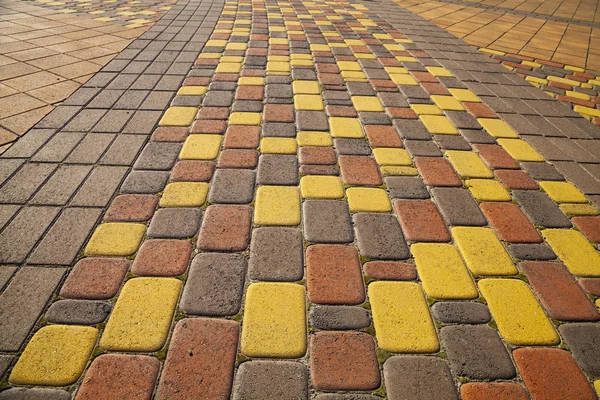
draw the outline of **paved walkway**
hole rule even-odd
[[[136,399],[379,399],[596,399],[600,384],[600,252],[600,130],[577,113],[473,47],[389,0],[315,1],[179,0],[165,15],[0,156],[0,399]]]

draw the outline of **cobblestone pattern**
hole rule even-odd
[[[108,389],[111,397],[208,398],[393,398],[477,399],[497,396],[593,399],[598,369],[597,308],[592,301],[600,294],[599,213],[593,188],[559,172],[596,165],[598,161],[578,150],[592,149],[597,128],[519,77],[438,28],[389,2],[273,2],[229,0],[187,78],[176,82],[177,92],[166,111],[153,113],[150,142],[139,144],[132,171],[124,170],[119,196],[104,200],[108,207],[44,318],[61,323],[39,324],[16,363],[14,359],[38,316],[66,274],[66,268],[21,267],[0,297],[7,305],[28,289],[29,322],[15,311],[0,316],[13,331],[0,338],[10,386],[43,385],[67,388],[79,398],[93,398]],[[39,229],[39,217],[53,221],[58,211],[51,207],[25,207],[3,231],[4,238],[31,238],[22,231]],[[6,193],[26,199],[49,163],[28,162],[12,177],[25,176],[28,185],[14,183]],[[105,114],[86,108],[66,126],[79,126],[91,115],[99,121]],[[99,202],[105,188],[93,194],[77,194],[71,202]],[[95,324],[105,311],[98,303],[115,298],[107,323]],[[49,143],[34,158],[44,159],[65,145]],[[563,135],[540,135],[542,120]],[[562,140],[552,154],[540,145],[551,140]],[[536,129],[526,130],[517,122],[536,118]],[[23,272],[45,271],[48,276],[27,280]],[[520,90],[518,98],[498,92],[504,87]],[[43,260],[58,244],[37,255],[40,264],[54,264]],[[56,396],[70,396],[61,389],[42,389]],[[576,156],[555,159],[564,148]],[[108,66],[125,71],[133,62]],[[522,105],[533,112],[501,108]],[[16,268],[7,266],[7,281]],[[108,181],[96,170],[98,183]]]

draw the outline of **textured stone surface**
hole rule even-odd
[[[311,308],[309,315],[310,321],[310,325],[314,328],[325,330],[354,330],[368,327],[371,322],[369,313],[366,309],[358,307],[340,306],[315,306]]]
[[[483,324],[488,322],[491,320],[491,316],[487,307],[483,304],[472,302],[436,302],[431,308],[432,314],[434,318],[441,322],[447,323],[474,324]]]
[[[62,300],[52,304],[46,313],[47,322],[61,324],[88,325],[97,324],[104,321],[109,315],[111,308],[110,304],[98,301],[74,300]]]
[[[200,227],[200,222],[202,215],[202,211],[191,208],[164,208],[157,211],[152,219],[148,228],[147,234],[151,237],[166,238],[188,238],[194,236],[198,231]]]
[[[458,399],[448,366],[444,360],[435,357],[415,356],[395,356],[388,359],[384,364],[383,369],[388,398],[392,400],[408,398],[413,399],[425,400],[427,399],[454,400]]]
[[[258,399],[274,400],[278,399],[287,400],[302,400],[308,398],[308,380],[306,367],[300,363],[284,361],[249,361],[241,364],[236,375],[233,392],[233,399]]]
[[[595,378],[600,377],[600,364],[599,360],[600,348],[600,328],[597,324],[572,323],[559,326],[559,331],[566,342],[575,359],[585,372]]]
[[[291,228],[287,228],[266,227],[255,229],[253,232],[250,253],[248,274],[249,278],[257,280],[274,281],[296,281],[302,279],[304,274],[303,261],[303,250],[302,235],[300,230]]]
[[[391,215],[368,213],[358,213],[353,216],[356,237],[361,255],[374,259],[405,259],[409,257],[409,250],[397,220]]]
[[[304,237],[306,241],[325,243],[348,243],[353,241],[354,237],[348,206],[345,202],[330,200],[306,200],[303,204]]]

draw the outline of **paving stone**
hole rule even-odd
[[[529,396],[524,387],[517,383],[503,382],[475,382],[463,384],[460,388],[461,398],[464,400],[499,400],[503,399],[524,400],[528,400]]]
[[[487,326],[453,326],[441,328],[440,337],[448,357],[453,373],[459,376],[466,376],[472,379],[509,379],[515,377],[515,370],[510,357],[499,335],[494,329]]]
[[[168,238],[189,238],[195,236],[200,227],[200,221],[202,217],[202,211],[198,209],[188,208],[166,208],[157,210],[149,225],[147,233],[149,237]]]
[[[442,154],[437,146],[434,141],[412,140],[404,140],[404,146],[409,153],[411,157],[441,157]]]
[[[88,134],[83,139],[68,157],[65,162],[67,163],[80,164],[93,164],[97,163],[101,156],[111,143],[116,136],[112,134]]]
[[[297,185],[299,180],[298,173],[298,160],[296,156],[292,155],[285,155],[263,154],[259,160],[258,168],[257,183],[261,185]]]
[[[76,191],[92,169],[92,166],[79,166],[63,165],[58,168],[54,174],[37,193],[30,202],[31,204],[50,205],[65,205]]]
[[[154,357],[139,355],[117,354],[103,354],[93,360],[87,372],[77,393],[77,400],[90,400],[103,397],[114,398],[151,398],[160,367],[160,361]]]
[[[109,258],[84,258],[78,262],[68,275],[60,291],[60,295],[67,298],[86,299],[107,299],[113,297],[117,293],[126,274],[130,263],[127,259]]]
[[[403,140],[407,140],[411,139],[418,140],[431,140],[431,135],[422,122],[418,120],[400,119],[394,119],[393,125],[398,131]]]
[[[2,154],[2,158],[28,158],[33,156],[52,136],[56,131],[52,129],[30,129],[28,134],[22,137],[17,141],[7,150]],[[56,107],[53,111],[57,110]]]
[[[371,154],[371,148],[368,143],[362,140],[358,139],[335,139],[335,147],[338,154],[343,155],[360,155],[367,156]]]
[[[385,261],[369,261],[363,265],[364,273],[367,277],[377,280],[415,280],[417,277],[417,272],[414,264],[410,264],[405,262]]]
[[[551,165],[546,163],[532,162],[524,162],[520,164],[526,172],[530,174],[533,178],[537,180],[552,181],[560,181],[564,180],[563,176]]]
[[[233,399],[266,399],[273,400],[277,399],[286,400],[297,400],[308,399],[308,385],[307,370],[305,366],[297,362],[279,361],[250,361],[241,364],[236,375],[233,392]]]
[[[94,325],[103,322],[109,315],[111,308],[110,304],[98,301],[76,300],[62,300],[52,304],[46,313],[46,320],[51,323],[73,325]]]
[[[56,168],[56,164],[32,163],[28,163],[15,174],[4,184],[0,190],[0,201],[4,204],[21,204],[26,202],[44,182],[53,172]]]
[[[419,177],[399,176],[393,176],[391,177],[386,177],[384,180],[388,190],[389,190],[391,197],[403,199],[425,199],[429,198],[429,193],[422,181]]]
[[[325,131],[329,129],[329,124],[326,116],[324,112],[316,111],[298,111],[296,114],[296,124],[299,131]]]
[[[508,247],[509,252],[513,257],[517,259],[530,260],[551,260],[557,257],[555,253],[548,246],[541,244],[513,244]]]
[[[377,165],[373,159],[369,157],[359,156],[340,156],[339,161],[342,179],[345,184],[363,186],[379,186],[383,183]]]
[[[14,357],[7,355],[3,355],[1,356],[0,357],[0,376],[4,377],[5,374],[11,366],[14,360]]]
[[[148,142],[145,146],[134,165],[134,168],[140,170],[170,170],[173,166],[183,146],[179,143]]]
[[[87,179],[83,184],[71,202],[71,206],[88,206],[105,207],[109,202],[115,192],[123,180],[128,170],[128,167],[112,166],[96,166]]]
[[[258,228],[253,231],[250,253],[248,274],[250,279],[256,280],[273,281],[297,281],[302,279],[304,272],[302,235],[300,230],[289,228],[280,228]]]
[[[371,323],[371,319],[367,310],[361,307],[339,306],[315,306],[310,309],[309,320],[310,318],[310,324],[313,328],[325,330],[354,330],[368,327]]]
[[[471,150],[471,146],[469,144],[466,140],[459,136],[447,135],[435,135],[434,138],[435,141],[440,148],[444,150],[463,150],[467,151]]]
[[[316,397],[316,400],[377,400],[378,398],[377,396],[358,394],[346,393],[348,394],[321,394]]]
[[[534,225],[550,228],[568,228],[572,226],[569,220],[552,200],[544,193],[537,191],[523,191],[517,190],[512,193],[514,197],[519,203],[523,212],[528,216]]]
[[[348,205],[345,202],[332,200],[306,200],[303,204],[304,238],[309,242],[332,243],[347,243],[352,242],[354,238]]]
[[[199,249],[213,251],[242,251],[247,248],[250,240],[250,236],[252,217],[252,208],[248,206],[222,205],[211,205],[206,210],[202,226],[200,231],[197,245]]]
[[[356,213],[353,218],[358,245],[361,255],[373,259],[405,259],[409,257],[409,250],[397,220],[392,215],[371,213]]]
[[[449,231],[443,221],[442,217],[434,203],[428,200],[394,200],[394,208],[398,217],[404,233],[407,240],[411,241],[440,242],[447,242],[451,240]]]
[[[452,302],[438,302],[433,305],[431,309],[433,317],[439,321],[445,323],[476,324],[483,324],[488,322],[491,320],[491,316],[487,307],[483,304],[472,302]]]
[[[262,137],[288,137],[292,138],[296,136],[296,130],[294,124],[290,123],[265,122],[262,128]]]
[[[532,398],[539,399],[573,398],[582,399],[595,399],[596,395],[590,384],[573,358],[568,352],[555,348],[519,348],[512,353],[520,374]]]
[[[383,367],[384,379],[386,383],[387,394],[389,399],[393,400],[406,398],[424,400],[429,399],[450,400],[454,400],[458,399],[452,378],[448,366],[444,360],[435,357],[417,356],[393,356],[386,361]]]
[[[517,205],[511,203],[489,202],[479,204],[482,210],[502,240],[512,243],[538,243],[542,241],[541,236],[525,216]]]
[[[191,255],[193,248],[193,244],[185,240],[151,239],[143,242],[134,260],[131,270],[132,274],[143,276],[177,276],[182,274],[186,271]]]
[[[87,132],[88,128],[79,132],[59,132],[48,141],[31,159],[31,161],[40,162],[62,162],[75,147],[82,140],[85,134],[81,132]]]
[[[29,388],[10,388],[0,393],[0,399],[5,400],[35,400],[39,399],[50,400],[66,400],[71,399],[71,394],[67,391],[55,389]]]
[[[131,135],[119,134],[117,137],[101,159],[99,164],[106,165],[132,165],[140,150],[144,144],[146,139],[143,135]]]
[[[310,353],[310,370],[312,382],[315,388],[323,390],[363,390],[376,389],[380,384],[379,366],[376,357],[374,340],[370,335],[360,332],[318,332],[311,337]]]
[[[432,188],[431,192],[436,203],[447,224],[453,226],[482,226],[488,224],[475,201],[467,190],[458,188]]]
[[[48,302],[65,273],[65,268],[21,267],[0,296],[0,350],[10,352],[15,352],[19,350]]]
[[[564,324],[559,327],[559,331],[569,347],[574,357],[583,370],[596,379],[600,374],[600,365],[598,362],[598,354],[600,350],[600,333],[599,328],[596,324],[582,323],[573,323],[569,324]]]
[[[179,321],[175,327],[156,394],[156,399],[167,399],[175,397],[193,398],[205,396],[216,398],[226,398],[230,395],[234,371],[238,339],[239,323],[234,321],[198,318],[187,318]]]
[[[158,203],[158,197],[151,195],[129,195],[125,194],[116,197],[112,202],[109,208],[104,215],[104,221],[140,222],[149,220],[152,216]]]
[[[572,221],[582,233],[586,236],[589,241],[596,243],[600,243],[600,217],[592,216],[586,216],[584,217],[578,217],[572,218]]]
[[[190,268],[187,282],[181,299],[180,308],[185,313],[196,315],[223,316],[237,314],[241,305],[246,267],[246,262],[244,258],[237,254],[202,253],[195,257]]]
[[[253,171],[238,169],[219,169],[215,172],[208,199],[212,203],[225,203],[246,204],[251,202],[254,196],[254,192],[255,172]]]
[[[415,160],[415,164],[426,185],[431,186],[456,187],[462,186],[462,182],[450,164],[446,159],[439,157],[417,157]]]
[[[163,190],[169,177],[169,173],[160,171],[131,171],[121,186],[121,193],[141,193],[154,194]]]

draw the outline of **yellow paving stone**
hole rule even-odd
[[[232,112],[229,117],[229,125],[252,125],[256,126],[260,125],[261,121],[261,114],[252,112]]]
[[[269,137],[261,139],[260,144],[260,149],[261,153],[270,154],[296,154],[297,150],[297,143],[295,139],[291,138],[278,138]]]
[[[228,41],[226,40],[216,40],[212,39],[214,40],[208,40],[205,45],[205,47],[225,47],[228,43]]]
[[[305,354],[307,343],[306,310],[305,300],[306,292],[303,286],[290,283],[261,283],[252,283],[248,288],[245,301],[244,316],[240,347],[243,354],[250,357],[295,358],[301,357]]]
[[[421,115],[443,115],[443,114],[442,110],[435,105],[427,104],[411,104],[410,107],[416,114]]]
[[[499,119],[483,118],[478,118],[477,121],[489,134],[497,138],[519,138],[519,135],[505,122]]]
[[[502,244],[491,229],[482,227],[452,227],[451,232],[457,246],[466,262],[468,267],[474,274],[482,276],[497,275],[513,275],[519,273]]]
[[[414,176],[418,175],[418,171],[416,168],[403,166],[380,166],[380,170],[383,176]]]
[[[223,62],[219,64],[215,70],[215,73],[233,73],[235,74],[240,72],[242,68],[242,64],[240,63],[223,63]]]
[[[238,80],[238,85],[243,86],[264,86],[265,84],[265,78],[259,77],[240,77]]]
[[[525,141],[521,139],[497,139],[497,143],[503,147],[509,154],[513,158],[518,161],[522,161],[541,162],[545,161],[543,157],[530,145]]]
[[[600,211],[595,207],[589,204],[560,204],[559,207],[564,214],[570,218],[574,216],[596,215],[600,215]]]
[[[368,81],[366,76],[363,72],[357,71],[342,71],[341,74],[342,78],[347,81],[355,81],[360,82],[364,81],[364,82]]]
[[[297,66],[312,66],[314,65],[314,61],[310,60],[296,59],[292,59],[290,63],[292,67]]]
[[[541,231],[544,238],[554,251],[567,267],[571,273],[577,276],[588,277],[600,276],[600,254],[579,231],[568,229],[545,229]]]
[[[178,90],[177,95],[193,95],[198,96],[206,94],[207,90],[207,87],[203,86],[183,86]]]
[[[581,82],[565,78],[562,78],[554,76],[549,76],[547,77],[548,81],[552,81],[565,84],[572,86],[581,86]]]
[[[338,61],[337,64],[341,71],[362,71],[362,69],[359,63],[358,62],[350,61]]]
[[[472,299],[478,297],[478,293],[472,278],[457,249],[452,244],[440,244],[418,243],[411,246],[411,252],[414,257],[419,277],[422,283],[424,290],[428,296],[438,299]]]
[[[418,83],[412,76],[405,74],[390,74],[390,79],[397,85],[410,85],[414,86],[418,85]]]
[[[353,187],[346,190],[346,192],[350,211],[355,212],[387,212],[391,211],[391,204],[386,192],[384,189],[374,188]]]
[[[331,136],[335,138],[364,138],[364,133],[360,121],[356,118],[334,117],[329,117],[329,123],[331,132]]]
[[[500,333],[509,344],[522,346],[531,345],[554,345],[560,342],[559,336],[529,287],[525,282],[515,279],[481,279],[478,284],[480,290],[487,302],[488,306]]]
[[[99,225],[94,232],[84,251],[85,256],[103,255],[106,256],[128,256],[134,254],[137,250],[143,238],[146,228],[145,224],[133,223],[114,223],[104,223]]]
[[[199,109],[195,107],[182,107],[176,106],[174,107],[169,107],[164,114],[159,122],[159,126],[187,126],[191,125]]]
[[[219,59],[223,57],[221,53],[201,53],[198,57],[198,59]]]
[[[437,95],[432,95],[431,98],[438,107],[443,110],[454,111],[462,111],[465,109],[458,100],[451,96]]]
[[[384,70],[389,74],[407,74],[409,73],[407,69],[403,67],[384,67]]]
[[[395,59],[401,62],[417,62],[418,60],[416,58],[407,56],[396,56]]]
[[[300,131],[297,135],[297,141],[300,146],[319,146],[324,147],[333,145],[333,141],[330,134],[328,132],[308,131]]]
[[[209,183],[199,182],[172,182],[167,185],[160,200],[160,207],[200,207],[205,203],[209,187]]]
[[[493,174],[477,154],[469,151],[464,151],[450,150],[445,152],[446,156],[460,176],[463,178],[492,178]]]
[[[429,132],[433,134],[448,134],[457,135],[458,131],[450,121],[445,116],[429,115],[420,115],[419,118]]]
[[[356,53],[354,54],[355,58],[360,59],[377,59],[377,58],[374,54],[364,53]]]
[[[330,47],[328,45],[324,44],[311,44],[310,46],[310,50],[313,51],[326,51],[324,52],[330,51]]]
[[[301,193],[304,198],[331,199],[336,199],[345,197],[342,183],[339,177],[333,176],[302,176],[300,183]]]
[[[476,94],[471,91],[467,89],[461,89],[451,88],[447,90],[452,94],[453,97],[462,102],[481,102],[481,101]]]
[[[539,85],[545,85],[548,84],[548,80],[547,79],[539,78],[531,76],[527,76],[525,79],[530,82],[534,84],[534,85],[538,85],[537,87],[539,87]]]
[[[587,94],[573,91],[568,91],[567,89],[566,94],[566,95],[572,97],[581,99],[586,100],[590,100],[591,96]]]
[[[296,94],[320,94],[321,90],[319,82],[315,81],[299,81],[297,80],[292,83],[293,93]]]
[[[600,397],[600,380],[595,380],[593,383],[596,394]],[[598,302],[598,300],[595,301]]]
[[[269,44],[274,45],[287,45],[289,44],[288,39],[284,38],[270,38],[269,40]]]
[[[289,73],[291,69],[290,63],[288,62],[273,62],[269,61],[267,64],[266,71],[269,73],[274,72]]]
[[[220,58],[220,62],[223,63],[243,63],[244,59],[244,57],[238,56],[223,56]]]
[[[522,64],[530,66],[534,68],[542,68],[543,66],[544,65],[536,62],[528,61],[522,61]]]
[[[300,94],[294,96],[294,106],[297,110],[301,110],[318,111],[324,110],[324,106],[323,101],[320,95],[310,95]]]
[[[212,160],[216,158],[219,152],[222,140],[222,135],[206,134],[192,134],[187,137],[180,152],[179,158],[182,159],[208,160]]]
[[[489,179],[470,179],[465,182],[469,190],[475,199],[479,201],[511,201],[512,199],[509,193],[502,184],[497,181]]]
[[[428,66],[426,68],[430,74],[431,73],[433,76],[440,77],[453,77],[453,75],[446,69],[442,67]]]
[[[360,112],[364,111],[367,112],[381,112],[385,111],[383,106],[379,99],[375,96],[352,96],[351,98],[355,109]]]
[[[405,49],[406,48],[398,44],[384,44],[384,47],[389,50],[392,51],[404,51]]]
[[[410,282],[377,281],[368,284],[368,293],[373,315],[373,320],[379,349],[390,352],[415,353],[433,353],[439,351],[439,342],[422,289],[418,284]]]
[[[181,280],[170,278],[133,278],[126,282],[118,298],[100,341],[100,347],[107,350],[116,351],[132,351],[149,352],[156,351],[163,347],[168,335],[182,284]]]
[[[408,166],[412,165],[412,161],[407,151],[403,149],[399,148],[374,148],[373,152],[376,162],[380,165],[397,165]]]
[[[588,202],[585,196],[572,184],[567,182],[549,181],[540,181],[538,182],[541,187],[555,202],[560,203],[586,203]]]
[[[98,334],[98,329],[91,327],[59,325],[47,325],[36,332],[20,356],[9,377],[11,383],[19,385],[37,385],[66,386],[76,382],[83,372],[95,346]]]
[[[262,186],[257,189],[254,217],[254,223],[257,225],[298,225],[300,222],[300,196],[297,187],[275,186]]]
[[[228,51],[243,51],[247,50],[248,46],[248,44],[246,43],[228,43],[225,49]]]

